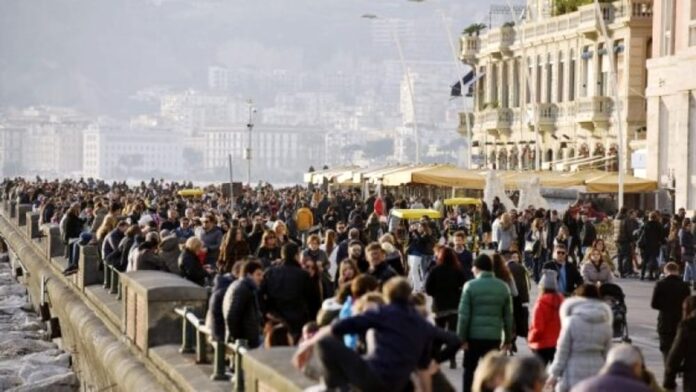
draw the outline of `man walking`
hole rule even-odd
[[[583,279],[576,266],[566,261],[568,254],[567,248],[564,244],[560,243],[556,245],[554,252],[554,259],[544,264],[543,269],[550,269],[556,271],[558,274],[558,291],[569,297],[577,287],[583,284]]]
[[[678,325],[682,318],[682,303],[690,294],[690,286],[680,278],[679,266],[674,262],[668,262],[664,268],[665,277],[656,283],[652,296],[651,307],[658,310],[657,329],[659,337],[659,347],[665,361],[670,350],[676,334]]]
[[[474,373],[480,359],[488,352],[501,348],[501,335],[504,340],[502,348],[506,350],[510,348],[512,337],[512,298],[507,285],[502,280],[495,278],[492,272],[493,266],[491,258],[485,254],[477,257],[474,263],[473,271],[476,278],[465,283],[459,305],[457,333],[462,340],[465,352],[464,361],[464,392],[471,392]]]

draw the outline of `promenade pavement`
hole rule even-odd
[[[657,319],[657,312],[650,307],[650,302],[655,282],[632,279],[617,279],[616,283],[620,285],[626,295],[626,299],[629,334],[633,344],[641,349],[646,361],[646,367],[654,373],[660,384],[662,383],[664,369],[662,355],[659,350],[658,336],[656,331]],[[462,370],[463,354],[461,350],[457,357],[458,369],[450,369],[448,363],[443,363],[440,367],[459,392],[462,390]],[[524,355],[531,354],[524,339],[518,337],[517,344],[519,351],[517,355]],[[532,298],[530,304],[530,313],[538,291],[534,286],[531,294]],[[680,385],[681,380],[677,380]]]

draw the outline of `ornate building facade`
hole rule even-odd
[[[625,136],[624,153],[625,168],[630,168],[630,157],[633,152],[645,148],[646,122],[646,102],[644,94],[647,78],[645,63],[652,51],[652,0],[623,0],[600,4],[601,13],[614,46],[609,48],[601,32],[601,25],[593,4],[585,5],[571,12],[554,8],[552,0],[529,0],[524,20],[519,26],[509,23],[480,35],[474,32],[461,36],[461,60],[472,67],[477,79],[473,87],[474,113],[462,113],[459,130],[464,136],[468,132],[466,116],[469,116],[475,154],[486,168],[521,170],[534,169],[538,150],[540,169],[548,170],[566,170],[595,168],[615,171],[618,166],[617,156],[619,137],[613,86],[611,79],[612,64],[616,72],[621,127]]]

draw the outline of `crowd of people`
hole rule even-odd
[[[623,302],[620,294],[609,295],[619,278],[660,279],[655,287],[651,306],[659,311],[657,330],[665,363],[663,388],[674,389],[677,375],[683,371],[685,391],[696,390],[696,300],[690,289],[696,278],[693,225],[683,209],[672,217],[623,209],[611,220],[616,261],[595,225],[603,217],[588,203],[579,203],[562,213],[533,208],[507,211],[500,201],[446,209],[441,199],[432,201],[379,192],[365,197],[358,189],[328,190],[300,187],[277,190],[266,184],[231,196],[218,187],[206,188],[201,197],[184,197],[180,191],[192,185],[153,180],[135,186],[91,180],[61,181],[5,179],[2,188],[4,198],[32,206],[40,214],[40,224],[59,225],[68,263],[64,275],[77,273],[79,245],[97,245],[103,263],[122,271],[157,270],[179,275],[195,284],[211,288],[206,320],[214,341],[246,340],[252,349],[279,346],[298,346],[293,363],[309,377],[322,381],[327,390],[452,390],[439,367],[442,362],[457,368],[456,354],[463,349],[463,390],[468,391],[540,391],[547,387],[560,391],[592,391],[613,388],[623,391],[661,390],[637,348],[628,344],[614,345]],[[421,218],[416,221],[386,219],[392,209],[425,208],[439,209],[444,219]],[[535,356],[510,357],[524,340]]]

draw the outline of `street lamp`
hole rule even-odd
[[[254,125],[253,122],[253,116],[256,110],[253,106],[253,100],[249,99],[247,102],[248,106],[249,114],[247,126],[248,132],[248,140],[247,147],[245,150],[244,157],[247,161],[247,186],[250,187],[251,185],[251,173],[252,151],[252,130]]]
[[[416,114],[416,107],[415,96],[410,72],[406,64],[402,49],[401,43],[398,34],[398,29],[394,29],[393,36],[398,52],[400,61],[406,80],[411,103],[412,117],[412,125],[414,133],[416,156],[416,163],[421,164],[421,151],[417,117]],[[374,20],[380,18],[376,15],[372,14],[364,14],[361,18]]]

